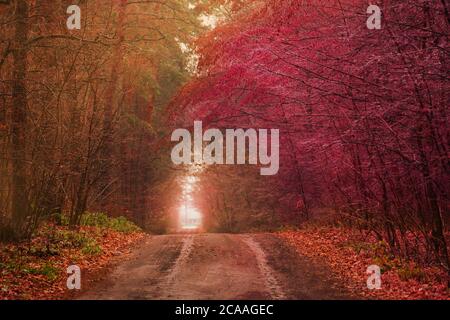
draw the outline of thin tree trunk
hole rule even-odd
[[[15,27],[15,45],[13,54],[14,66],[14,79],[12,92],[13,96],[12,103],[12,133],[11,137],[12,157],[12,221],[16,236],[20,236],[23,225],[26,219],[27,213],[26,171],[26,132],[27,110],[27,93],[26,82],[27,60],[27,51],[26,44],[28,36],[28,7],[27,0],[18,0],[15,15],[16,20]]]
[[[104,151],[102,155],[103,159],[108,162],[107,165],[111,165],[108,160],[111,160],[111,154],[113,147],[114,125],[114,117],[117,101],[116,96],[120,73],[123,60],[123,52],[122,48],[124,40],[124,25],[125,21],[127,0],[120,0],[118,11],[119,11],[117,26],[118,41],[113,50],[111,75],[108,90],[107,88],[105,103],[106,101],[103,128],[104,128],[105,140]],[[108,179],[108,170],[107,171],[107,181]]]

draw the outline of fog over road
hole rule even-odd
[[[79,298],[84,299],[212,299],[218,300],[229,299],[352,299],[351,295],[334,278],[331,270],[325,266],[310,259],[298,255],[295,250],[274,234],[190,234],[188,235],[167,235],[150,237],[132,252],[130,258],[114,267],[105,279],[96,284]]]

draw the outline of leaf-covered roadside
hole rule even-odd
[[[47,223],[41,227],[31,241],[18,244],[0,244],[0,300],[21,299],[65,299],[69,293],[66,283],[68,275],[66,273],[67,267],[71,265],[77,265],[81,268],[82,278],[82,289],[86,282],[86,274],[92,275],[106,267],[112,262],[113,258],[126,254],[130,251],[131,247],[145,236],[136,226],[123,218],[111,219],[101,214],[88,214],[83,226],[71,231],[67,226],[62,226],[51,223]]]
[[[326,262],[336,277],[340,279],[347,288],[356,294],[365,298],[380,299],[432,299],[449,300],[450,296],[447,287],[447,277],[445,271],[435,265],[423,265],[396,257],[389,253],[385,243],[379,242],[356,231],[348,229],[320,227],[322,228],[308,228],[296,231],[282,231],[278,235],[294,246],[299,254]],[[382,283],[381,290],[368,290],[367,285],[367,277],[366,270],[369,265],[379,265],[382,273],[381,277]]]

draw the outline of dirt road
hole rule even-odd
[[[112,268],[107,277],[81,296],[81,299],[243,299],[348,299],[352,298],[338,282],[327,267],[297,254],[293,249],[276,236],[271,234],[238,235],[230,234],[193,234],[189,235],[168,235],[151,237],[134,250],[129,259]]]

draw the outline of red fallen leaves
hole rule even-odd
[[[367,277],[366,270],[369,265],[380,263],[380,259],[376,257],[374,249],[377,245],[374,240],[363,240],[357,232],[348,229],[329,228],[307,229],[299,231],[280,232],[279,236],[285,239],[296,248],[299,253],[308,257],[324,261],[334,270],[335,274],[351,292],[362,297],[372,299],[432,299],[449,300],[450,296],[447,287],[447,275],[442,269],[432,266],[417,267],[413,262],[393,263],[392,269],[383,271],[381,276],[382,286],[380,290],[369,290],[366,285]],[[404,279],[405,270],[420,270]]]
[[[121,256],[127,254],[132,246],[143,238],[145,234],[140,232],[130,233],[124,233],[93,227],[80,227],[73,235],[89,239],[88,246],[70,247],[61,245],[55,249],[48,245],[48,229],[44,236],[40,235],[32,240],[30,244],[0,245],[0,300],[24,299],[43,300],[54,300],[67,298],[69,291],[66,286],[67,277],[66,270],[68,266],[76,264],[81,268],[82,276],[82,288],[86,283],[86,274],[94,274],[109,265],[115,256]],[[67,228],[51,226],[52,232],[70,233]],[[59,244],[66,240],[59,239],[57,243]],[[89,246],[91,242],[96,245]],[[41,250],[44,247],[46,251]]]

